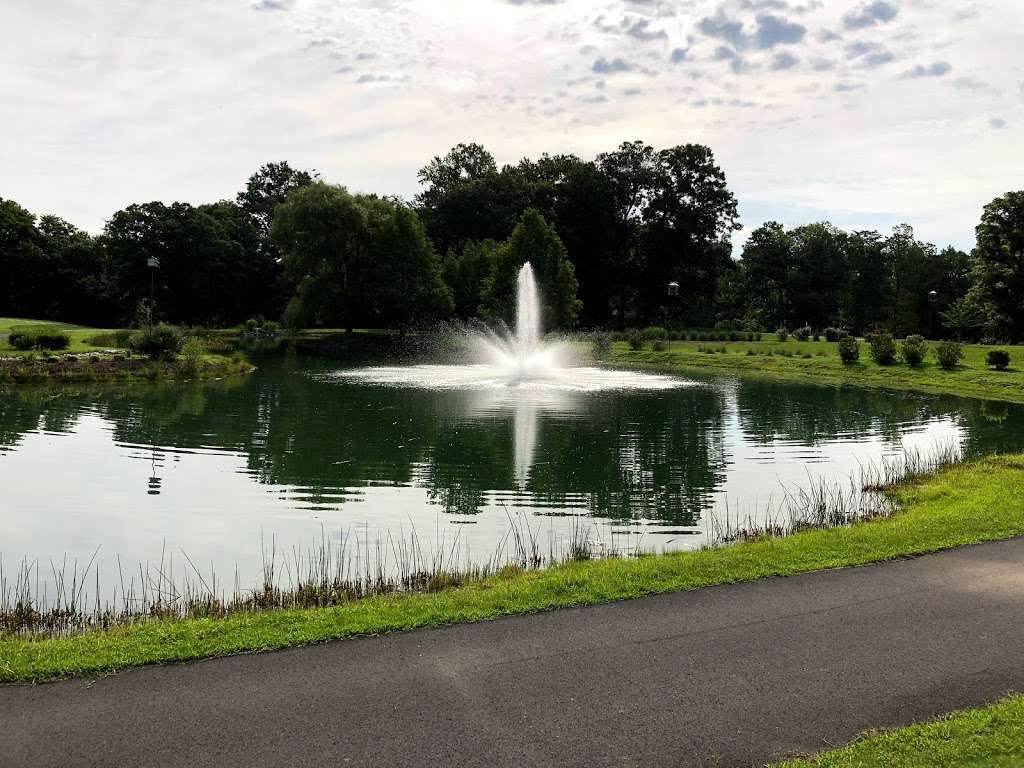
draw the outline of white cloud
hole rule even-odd
[[[940,3],[902,3],[894,16],[880,3],[740,0],[520,0],[251,0],[241,3],[153,3],[142,0],[108,0],[101,14],[86,0],[68,0],[58,16],[36,3],[8,4],[0,11],[0,29],[7,31],[0,99],[20,107],[5,116],[5,141],[0,144],[0,196],[14,198],[35,212],[55,212],[95,232],[112,212],[132,202],[156,199],[202,201],[232,197],[259,164],[282,158],[358,190],[414,195],[418,167],[459,141],[481,141],[504,163],[546,151],[593,155],[636,137],[660,146],[690,141],[712,145],[738,197],[748,228],[764,217],[888,223],[906,219],[927,239],[969,246],[979,209],[990,197],[1021,185],[1013,172],[1024,160],[1013,130],[992,131],[992,114],[1012,127],[1022,121],[1022,70],[1014,54],[1024,26],[1014,0],[988,0],[987,10],[951,25]],[[722,61],[715,51],[728,41],[732,56]]]

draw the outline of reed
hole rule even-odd
[[[434,543],[424,540],[414,526],[374,535],[356,528],[331,536],[325,528],[308,544],[281,549],[273,536],[261,542],[262,579],[255,587],[244,587],[236,567],[230,584],[219,577],[212,563],[201,568],[183,549],[176,555],[163,547],[158,561],[139,564],[137,571],[126,572],[118,556],[116,579],[101,573],[98,548],[86,562],[65,559],[44,563],[24,557],[9,571],[0,553],[0,637],[40,638],[65,636],[141,622],[193,618],[219,618],[238,613],[280,609],[330,607],[372,596],[401,592],[431,592],[481,582],[491,578],[585,560],[655,554],[632,535],[625,536],[584,517],[574,517],[564,536],[543,530],[543,522],[522,513],[505,510],[509,526],[486,557],[476,559],[458,533],[449,539],[438,531]],[[891,515],[898,511],[885,489],[923,477],[964,460],[959,445],[949,444],[913,451],[863,467],[846,482],[811,480],[802,488],[784,488],[777,504],[771,501],[758,514],[734,514],[727,504],[723,512],[707,512],[705,548],[792,534],[812,528],[836,528]]]

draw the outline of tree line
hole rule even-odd
[[[984,206],[973,252],[923,243],[906,224],[885,235],[876,231],[845,232],[826,222],[790,228],[770,221],[749,233],[736,259],[730,242],[739,225],[736,200],[710,148],[695,143],[660,149],[635,140],[587,161],[574,155],[545,155],[500,167],[481,144],[460,144],[419,170],[420,193],[412,200],[353,193],[285,162],[264,164],[233,199],[199,205],[154,202],[131,205],[114,213],[95,237],[53,215],[35,216],[11,200],[0,200],[0,314],[110,326],[128,324],[153,291],[160,318],[178,324],[233,325],[252,317],[282,318],[290,325],[404,328],[445,318],[510,319],[515,272],[528,259],[538,273],[548,327],[623,328],[631,326],[726,327],[742,330],[836,326],[858,334],[882,327],[895,333],[1011,341],[1024,339],[1024,192],[1010,192]]]

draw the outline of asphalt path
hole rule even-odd
[[[988,703],[1013,690],[1024,691],[1024,538],[884,564],[710,588],[605,605],[444,628],[340,641],[276,652],[138,669],[101,679],[0,687],[0,766],[487,766],[749,766],[842,744],[867,728],[906,724],[963,707]]]

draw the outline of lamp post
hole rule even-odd
[[[149,321],[149,325],[152,329],[155,310],[154,288],[155,286],[154,278],[156,269],[160,266],[158,258],[151,256],[147,258],[147,266],[150,271],[150,288]]]
[[[936,290],[931,290],[928,295],[930,311],[929,313],[930,317],[929,322],[929,337],[934,339],[934,320],[935,308],[938,298],[938,294]]]

